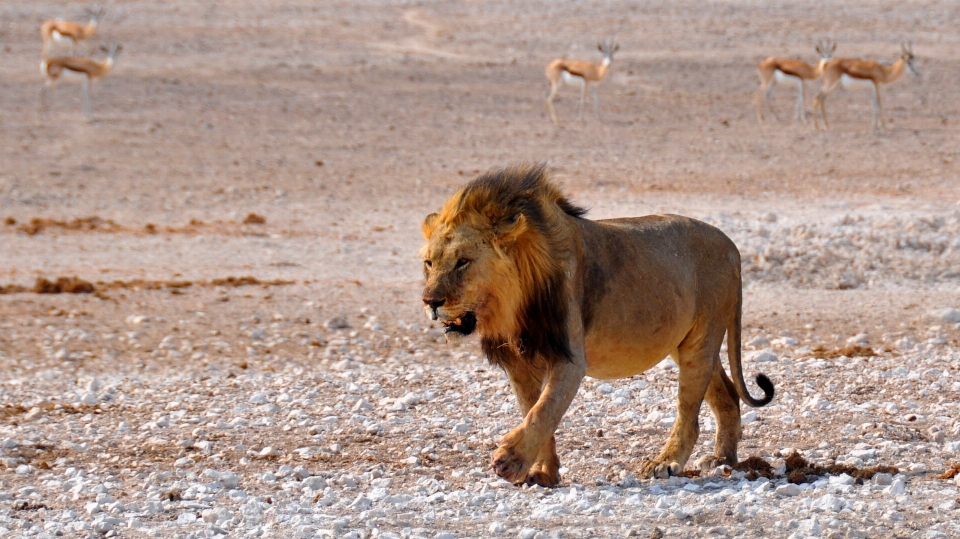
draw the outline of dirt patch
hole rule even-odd
[[[38,277],[34,286],[33,292],[39,294],[59,294],[63,293],[80,294],[80,293],[87,294],[94,293],[96,290],[93,284],[75,276],[73,277],[59,277],[55,281],[51,281],[43,277]]]
[[[235,287],[256,285],[269,286],[281,286],[294,284],[294,281],[280,280],[262,281],[250,276],[245,276],[241,277],[228,277],[225,279],[215,279],[209,282],[214,286],[228,286]]]
[[[218,286],[233,287],[256,286],[268,287],[275,286],[285,286],[297,283],[293,280],[262,280],[249,276],[218,278],[207,281],[165,280],[146,280],[142,279],[88,282],[75,276],[73,277],[59,277],[54,281],[39,276],[33,288],[15,284],[0,286],[0,294],[17,294],[21,293],[54,294],[68,293],[75,294],[98,294],[108,290],[122,289],[135,290],[160,290],[167,289],[174,293],[181,293],[183,289],[195,286],[202,287],[214,287]]]
[[[141,226],[129,226],[95,216],[64,220],[44,218],[34,218],[17,226],[18,220],[12,217],[7,217],[4,222],[9,226],[16,226],[15,231],[31,236],[36,236],[48,231],[64,232],[126,234],[185,234],[258,235],[262,233],[245,230],[239,225],[266,225],[266,218],[256,213],[250,213],[239,223],[233,220],[219,220],[208,222],[192,218],[184,225],[161,226],[151,223]]]
[[[758,456],[752,456],[734,465],[733,469],[739,471],[747,471],[746,478],[752,481],[757,479],[762,476],[771,479],[775,476],[774,471],[770,463]]]
[[[954,464],[953,467],[942,474],[935,476],[939,479],[951,479],[957,476],[960,472],[960,464]]]
[[[876,357],[878,354],[870,347],[858,345],[851,345],[844,347],[831,350],[827,350],[821,346],[816,347],[812,352],[813,357],[821,359],[835,359],[841,357]]]
[[[847,474],[859,480],[868,480],[878,473],[888,473],[892,475],[899,473],[898,468],[891,466],[876,466],[861,468],[853,466],[836,464],[824,467],[808,461],[796,451],[786,457],[785,462],[788,481],[796,484],[812,482],[817,476]]]
[[[49,228],[54,228],[73,231],[93,231],[97,230],[115,232],[122,228],[121,226],[109,219],[106,220],[96,216],[79,218],[68,221],[63,221],[44,218],[34,218],[18,227],[17,230],[31,236],[36,235]],[[8,217],[7,224],[15,224],[16,220]]]

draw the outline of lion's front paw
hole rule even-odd
[[[546,466],[542,466],[538,464],[533,467],[526,477],[525,483],[529,485],[536,485],[549,488],[555,487],[559,485],[561,477],[558,469],[550,469]]]
[[[659,479],[665,479],[671,476],[678,476],[682,472],[682,468],[680,464],[676,462],[665,462],[650,460],[645,462],[641,468],[640,476]]]
[[[530,466],[529,460],[525,459],[521,453],[514,448],[501,446],[493,453],[491,461],[495,472],[498,476],[511,482],[516,483],[522,482],[526,479],[525,475]]]

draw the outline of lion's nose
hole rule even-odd
[[[428,297],[424,297],[423,301],[431,310],[435,311],[439,308],[444,305],[446,299],[440,298]]]

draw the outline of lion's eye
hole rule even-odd
[[[432,261],[428,260],[424,260],[424,264],[426,268],[432,268]]]
[[[465,258],[462,258],[458,260],[456,264],[455,269],[459,270],[464,268],[471,262],[470,260]]]

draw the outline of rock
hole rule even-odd
[[[947,512],[951,512],[955,510],[959,504],[954,500],[947,500],[937,506],[940,511]]]
[[[823,529],[816,517],[810,517],[812,518],[801,520],[799,523],[799,528],[803,531],[815,536],[819,535],[823,530]]]
[[[522,528],[519,533],[519,539],[533,539],[537,534],[538,529],[532,528]]]
[[[890,485],[893,481],[893,476],[888,473],[878,473],[873,476],[872,480],[875,484],[883,486]]]
[[[258,454],[258,458],[275,458],[280,456],[280,452],[271,446],[267,446],[262,449]]]
[[[857,480],[853,477],[844,473],[838,476],[829,476],[829,485],[855,485]]]
[[[490,523],[488,527],[488,531],[492,534],[500,534],[506,532],[506,527],[503,523],[498,521],[495,521]]]
[[[231,490],[238,488],[240,481],[240,476],[235,473],[227,471],[220,474],[217,480],[224,489]]]
[[[332,330],[343,329],[348,329],[351,327],[347,320],[345,316],[341,315],[329,319],[325,322],[324,326],[328,329]]]
[[[309,477],[303,480],[301,484],[304,488],[308,488],[314,491],[321,491],[327,488],[327,484],[326,480],[322,477],[316,476],[312,476],[314,477]]]
[[[839,512],[843,507],[843,502],[832,494],[828,494],[819,498],[813,502],[813,506],[817,507],[826,512]]]
[[[353,412],[366,411],[372,410],[373,406],[370,402],[365,399],[359,399],[354,405],[351,409]]]
[[[883,491],[886,494],[896,495],[900,495],[905,493],[905,483],[903,479],[898,477],[894,479],[890,485],[886,487]]]
[[[795,484],[789,483],[777,487],[775,490],[775,494],[782,496],[786,496],[791,497],[799,495],[802,491],[800,487]]]
[[[932,319],[948,323],[960,323],[960,309],[952,308],[946,308],[932,311],[927,314]]]
[[[864,333],[861,333],[847,339],[846,342],[848,345],[865,346],[869,345],[869,339],[868,335]]]
[[[778,356],[773,352],[769,350],[762,350],[751,354],[747,354],[747,358],[752,361],[758,363],[764,363],[775,362],[778,360]]]

